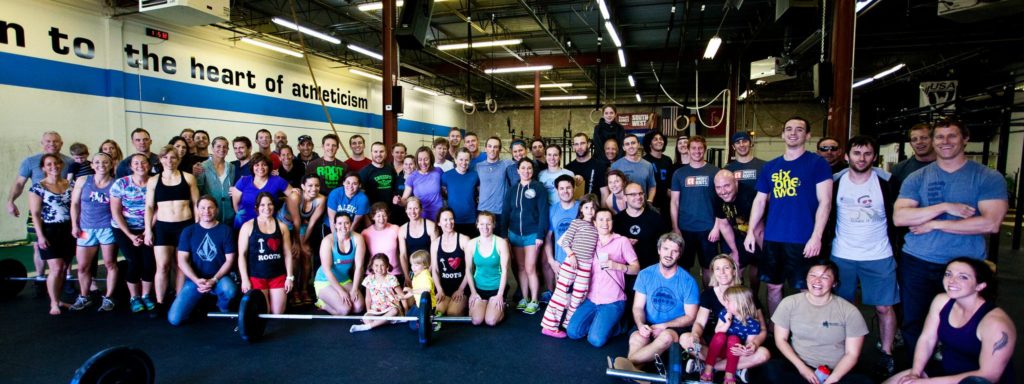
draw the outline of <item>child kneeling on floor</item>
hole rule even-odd
[[[418,317],[422,311],[433,311],[436,306],[435,288],[433,278],[429,268],[430,262],[430,255],[428,251],[424,250],[419,250],[410,255],[410,266],[413,274],[411,291],[409,288],[405,288],[405,294],[400,298],[404,301],[409,299],[413,299],[414,303],[408,310],[406,316]],[[419,308],[420,303],[419,299],[422,294],[429,291],[430,299],[430,308]],[[408,326],[414,330],[418,330],[419,325],[417,321],[411,321]],[[435,323],[434,330],[439,330],[439,323]]]
[[[396,277],[390,273],[392,268],[386,254],[380,253],[373,255],[370,263],[372,273],[362,281],[362,286],[366,288],[366,303],[367,311],[362,324],[356,324],[349,327],[352,333],[369,330],[388,323],[390,320],[374,319],[374,317],[387,316],[399,316],[401,312],[401,306],[398,299],[404,295]],[[354,273],[363,273],[361,270]]]
[[[710,343],[705,367],[700,377],[700,382],[711,382],[713,378],[713,367],[719,358],[724,358],[726,361],[725,376],[722,384],[736,383],[735,379],[739,357],[730,351],[734,345],[745,345],[749,339],[760,333],[761,323],[755,318],[757,309],[754,304],[752,291],[744,286],[734,286],[727,289],[724,293],[724,308],[718,312],[719,321],[715,328],[715,333]]]

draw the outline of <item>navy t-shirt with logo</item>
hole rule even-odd
[[[714,188],[714,177],[720,169],[707,163],[700,168],[695,168],[689,165],[685,165],[676,170],[672,179],[671,192],[679,192],[678,217],[678,226],[680,230],[697,232],[711,230],[714,225],[713,206],[713,200],[716,195]]]
[[[231,228],[224,224],[220,223],[213,227],[208,229],[197,223],[186,227],[181,234],[178,246],[178,252],[190,252],[190,264],[199,278],[209,278],[214,276],[226,261],[226,254],[236,253],[236,246],[232,234]]]
[[[813,230],[818,202],[816,191],[816,184],[833,178],[829,164],[817,154],[806,152],[795,160],[789,161],[781,156],[766,163],[758,177],[757,192],[768,194],[768,205],[764,238],[768,241],[802,244],[808,241]]]

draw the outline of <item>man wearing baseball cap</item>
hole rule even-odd
[[[741,212],[750,212],[753,201],[756,196],[756,181],[766,161],[754,157],[753,150],[754,145],[751,134],[745,131],[738,131],[731,136],[730,143],[736,157],[725,166],[725,170],[731,171],[734,177],[739,183],[739,190],[735,198],[735,203]],[[741,269],[745,267],[747,276],[743,279],[749,283],[752,291],[756,294],[760,283],[756,263],[757,257],[761,251],[759,247],[755,252],[755,257],[748,259],[750,265],[741,265]]]
[[[314,144],[310,135],[302,135],[298,137],[298,147],[299,153],[296,159],[301,162],[304,168],[308,166],[310,162],[320,157],[317,153],[313,151]]]

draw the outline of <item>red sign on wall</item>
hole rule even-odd
[[[645,131],[657,127],[657,115],[653,113],[621,113],[617,118],[620,125],[627,131]]]

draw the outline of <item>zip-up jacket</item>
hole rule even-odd
[[[548,229],[548,218],[549,208],[547,198],[547,192],[543,184],[536,180],[532,180],[525,186],[518,182],[506,191],[502,216],[503,226],[511,233],[522,235],[536,234],[541,239]]]

